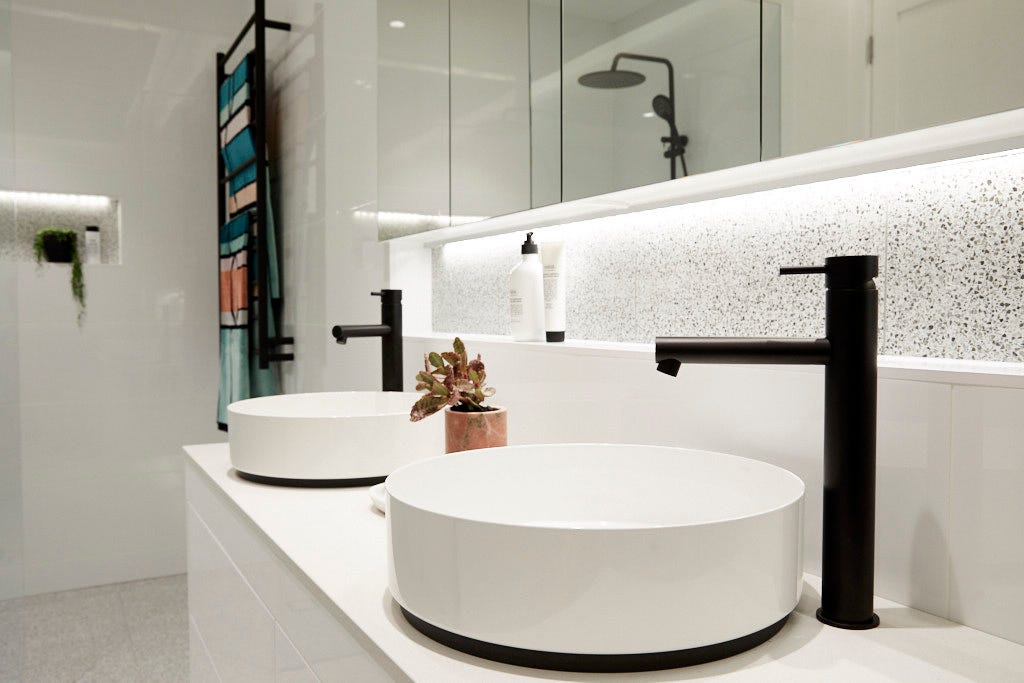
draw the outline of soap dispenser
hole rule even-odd
[[[538,246],[533,240],[531,231],[521,247],[522,260],[511,270],[510,277],[511,332],[514,341],[545,341],[545,322],[543,276],[543,269]]]

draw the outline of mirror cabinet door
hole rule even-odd
[[[450,152],[448,0],[378,0],[378,235],[381,240],[448,226],[450,222]]]
[[[760,2],[748,0],[679,0],[667,2],[592,2],[588,0],[562,0],[563,101],[563,200],[575,199],[758,161],[760,157]]]
[[[530,209],[531,181],[529,31],[528,0],[450,0],[451,211],[454,224]]]

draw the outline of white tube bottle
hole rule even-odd
[[[532,239],[533,232],[529,232],[521,248],[522,260],[511,270],[510,279],[511,332],[514,341],[545,341],[545,321],[544,298],[543,269],[538,246]]]

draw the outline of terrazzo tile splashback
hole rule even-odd
[[[34,261],[33,240],[39,230],[50,227],[74,229],[79,235],[79,248],[84,260],[85,238],[85,227],[94,225],[100,227],[101,264],[120,264],[119,200],[106,197],[89,195],[74,195],[28,192],[0,192],[0,259],[19,261]]]
[[[568,275],[567,334],[568,338],[649,343],[658,335],[727,336],[823,336],[824,288],[821,276],[778,276],[779,265],[816,264],[829,255],[873,253],[880,255],[880,352],[887,355],[1024,362],[1024,150],[1008,153],[861,176],[586,221],[536,230],[536,240],[564,240]],[[436,332],[509,334],[508,272],[518,260],[522,233],[451,243],[432,250],[433,327]]]

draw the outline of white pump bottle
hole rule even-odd
[[[531,231],[521,247],[522,261],[511,270],[510,278],[511,333],[514,341],[545,341],[545,319],[543,277],[543,269],[538,246],[532,239]]]

